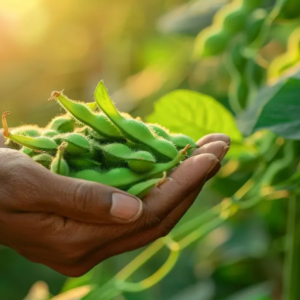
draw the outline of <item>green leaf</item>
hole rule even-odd
[[[228,135],[234,143],[240,144],[242,142],[243,138],[231,113],[215,99],[209,96],[189,90],[177,90],[164,96],[156,102],[154,112],[148,116],[147,121],[151,123],[158,123],[164,126],[174,133],[182,133],[190,136],[196,141],[205,135],[212,133],[223,133]]]
[[[249,109],[246,110],[243,114],[238,117],[238,125],[242,132],[246,135],[250,134],[261,129],[268,129],[285,138],[298,140],[300,137],[300,80],[300,72],[299,72],[287,78],[284,78],[275,84],[276,85],[266,87],[260,90],[255,100]]]

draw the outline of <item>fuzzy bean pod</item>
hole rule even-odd
[[[69,167],[66,161],[63,156],[66,148],[68,147],[68,143],[64,142],[58,147],[58,148],[56,156],[53,160],[51,164],[50,168],[52,172],[60,175],[67,176],[69,175]]]
[[[96,182],[108,185],[125,190],[134,185],[143,181],[151,178],[162,177],[163,172],[167,172],[171,170],[179,164],[183,160],[184,160],[187,154],[187,151],[191,145],[187,145],[184,149],[179,152],[178,154],[173,160],[166,163],[161,163],[155,164],[151,170],[145,173],[139,174],[133,171],[126,168],[116,168],[111,170],[107,172],[103,171],[99,172],[94,170],[85,170],[71,175],[72,177],[87,180]]]
[[[139,183],[133,186],[128,190],[127,189],[127,193],[131,194],[139,198],[142,198],[146,196],[154,187],[158,187],[162,185],[165,182],[169,180],[167,177],[167,175],[165,171],[164,174],[163,178],[158,178],[150,179],[144,182]]]
[[[70,167],[78,170],[91,169],[95,168],[99,168],[101,165],[101,163],[91,159],[87,157],[70,157],[72,158],[67,158],[67,162]]]
[[[188,151],[193,151],[194,149],[199,148],[192,138],[186,135],[182,134],[171,134],[168,129],[161,126],[157,124],[152,124],[148,123],[147,126],[159,136],[173,143],[177,148],[178,149],[182,149],[186,146],[184,145],[190,144],[191,146],[192,147]]]
[[[50,169],[51,164],[53,160],[53,157],[51,155],[44,153],[42,154],[40,154],[32,157],[33,160],[38,163],[45,167],[45,168]]]
[[[9,139],[18,144],[34,150],[41,151],[54,151],[57,149],[57,145],[51,138],[45,137],[32,137],[20,135],[18,135],[10,133],[7,122],[6,117],[10,112],[4,112],[2,116],[2,121],[4,130],[3,133],[5,139]]]
[[[66,114],[67,115],[58,116],[53,119],[52,120],[47,126],[47,129],[52,130],[54,130],[60,133],[64,133],[73,132],[75,128],[75,121],[70,115]]]
[[[119,129],[102,113],[98,114],[94,113],[83,103],[73,101],[68,98],[60,92],[53,92],[49,100],[57,100],[63,108],[71,114],[72,114],[75,119],[84,124],[89,126],[101,135],[106,137],[112,140],[122,140],[124,139]]]
[[[68,133],[66,134],[60,135],[55,137],[54,140],[59,144],[63,142],[63,141],[68,143],[68,145],[66,149],[65,149],[67,153],[74,155],[80,155],[85,154],[90,152],[91,148],[90,144],[87,138],[80,134],[76,133]]]
[[[300,60],[300,26],[293,31],[288,40],[287,51],[281,55],[275,58],[271,63],[268,70],[268,78],[271,79],[275,79],[279,77],[286,71],[290,68],[297,64]]]
[[[121,131],[126,138],[134,142],[144,144],[156,154],[169,160],[173,159],[177,156],[178,152],[175,146],[170,142],[164,139],[158,138],[143,122],[133,119],[126,119],[120,114],[111,100],[102,80],[98,85],[95,92],[95,99],[98,105],[108,117]]]
[[[138,172],[144,172],[149,171],[153,167],[156,162],[154,156],[150,153],[146,151],[135,151],[130,148],[124,144],[117,143],[102,145],[94,143],[93,147],[103,152],[106,159],[109,160],[112,158],[114,162],[126,162],[131,170]]]

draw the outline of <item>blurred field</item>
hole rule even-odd
[[[195,38],[200,31],[211,23],[214,13],[228,0],[150,0],[146,1],[136,0],[70,0],[58,1],[36,0],[0,0],[0,112],[11,111],[8,124],[12,127],[33,123],[44,127],[55,114],[63,113],[56,103],[47,100],[53,90],[63,90],[71,98],[93,102],[93,93],[97,83],[103,79],[119,109],[144,118],[153,111],[153,103],[163,95],[176,89],[191,89],[214,97],[232,113],[228,100],[230,77],[220,55],[207,60],[192,60]],[[260,300],[280,299],[282,262],[286,221],[286,202],[265,201],[256,210],[244,210],[202,240],[183,251],[176,266],[166,278],[150,290],[136,294],[126,293],[115,300]],[[58,295],[61,290],[92,283],[101,285],[111,278],[138,254],[140,250],[118,256],[103,263],[85,277],[72,281],[41,265],[31,263],[11,250],[0,246],[0,300],[24,300],[33,284],[38,283],[25,300],[47,300],[49,287],[51,295]],[[261,161],[251,158],[252,153],[242,153],[246,156],[228,163],[215,181],[210,182],[193,207],[182,220],[180,224],[197,217],[208,208],[233,195],[252,175]],[[289,24],[278,24],[272,32],[272,36],[261,50],[262,56],[267,64],[284,51],[288,36],[299,21]],[[163,264],[167,256],[167,251],[162,250],[131,279],[138,281],[152,274]],[[283,149],[285,143],[284,139],[271,136],[274,140],[273,146],[278,150],[276,159],[280,159],[285,155]],[[250,141],[257,139],[268,139],[269,135],[259,134]],[[266,7],[271,7],[275,2],[270,0]],[[282,178],[291,175],[287,172]]]

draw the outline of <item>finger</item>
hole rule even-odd
[[[52,192],[48,189],[48,194],[45,198],[43,203],[39,203],[37,209],[42,208],[47,211],[55,213],[74,220],[92,223],[99,223],[99,224],[132,222],[141,216],[143,207],[141,200],[118,189],[105,185],[87,181],[63,177],[54,175],[55,176],[51,176],[50,184]]]
[[[215,155],[218,159],[219,161],[223,161],[222,160],[228,151],[230,147],[226,142],[222,141],[214,141],[203,145],[203,146],[198,149],[194,151],[192,156],[198,155],[206,153],[210,153]]]
[[[141,200],[118,189],[108,186],[88,181],[74,179],[57,175],[50,172],[45,168],[35,163],[27,156],[14,150],[12,163],[2,164],[7,170],[6,172],[9,179],[5,183],[6,191],[14,201],[10,201],[11,208],[15,211],[40,212],[54,213],[61,216],[79,221],[90,223],[129,223],[134,221],[141,216],[143,207]],[[3,148],[1,158],[2,159],[5,153]],[[11,155],[9,151],[7,156]]]
[[[117,239],[103,247],[99,247],[94,249],[84,257],[76,264],[69,266],[56,265],[55,267],[68,273],[68,276],[81,276],[106,259],[125,252],[132,251],[145,246],[159,238],[164,236],[169,233],[171,229],[175,226],[182,217],[194,202],[200,190],[200,186],[199,189],[195,191],[183,202],[176,207],[159,225],[154,228],[143,231],[125,238],[124,237]]]
[[[222,141],[215,141],[206,144],[201,148],[197,150],[200,155],[190,158],[180,165],[171,175],[172,181],[167,182],[159,189],[153,189],[150,193],[144,200],[147,205],[147,209],[153,212],[160,219],[166,216],[171,211],[184,199],[202,182],[205,183],[205,179],[209,179],[216,174],[220,167],[218,159],[222,159],[229,149],[228,144]],[[213,137],[218,137],[218,135],[213,135]],[[163,199],[160,202],[159,198]],[[212,159],[211,162],[208,158]],[[150,199],[156,199],[153,201]]]
[[[204,183],[207,176],[219,162],[215,155],[207,153],[192,157],[183,162],[171,175],[172,180],[165,183],[159,188],[154,189],[145,197],[144,202],[148,209],[152,212],[161,220],[177,206],[180,202],[203,182]]]
[[[213,133],[215,134],[210,134],[203,137],[201,139],[197,141],[197,145],[200,147],[201,147],[206,144],[217,141],[222,141],[226,143],[228,145],[230,145],[231,141],[229,137],[227,135],[220,133]]]
[[[226,142],[222,141],[215,141],[203,145],[203,146],[193,152],[192,156],[193,156],[206,153],[211,153],[213,154],[219,159],[220,163],[217,164],[209,174],[208,173],[207,180],[208,180],[215,176],[220,169],[221,167],[221,163],[222,160],[225,156],[230,148]]]

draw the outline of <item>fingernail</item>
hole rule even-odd
[[[211,156],[210,159],[212,163],[211,164],[210,168],[208,169],[207,174],[209,174],[216,166],[219,162],[219,161],[215,156]]]
[[[124,194],[118,193],[114,193],[112,196],[112,206],[110,212],[110,213],[113,217],[121,219],[121,220],[132,221],[136,219],[141,215],[142,209],[142,202],[137,198]]]
[[[224,147],[221,154],[219,158],[220,161],[224,158],[230,148],[231,147],[228,146]]]

